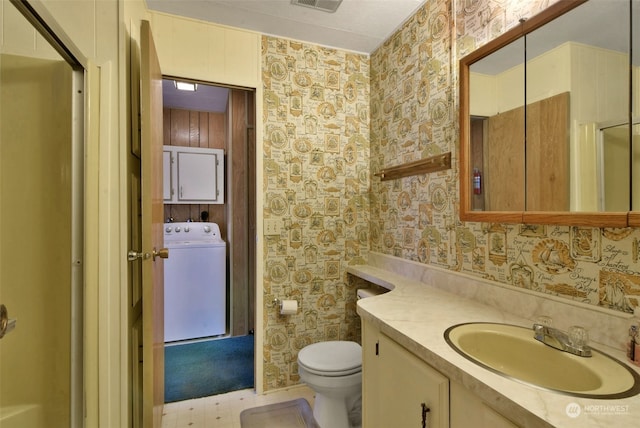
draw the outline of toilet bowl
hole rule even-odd
[[[362,368],[362,348],[358,343],[347,341],[328,341],[308,345],[298,353],[298,369],[301,380],[307,384],[316,394],[313,413],[314,417],[321,428],[347,428],[361,426]]]

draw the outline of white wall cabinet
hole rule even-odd
[[[224,204],[224,150],[216,149],[175,146],[163,146],[163,196],[165,204]]]
[[[381,427],[408,427],[449,428],[449,379],[385,335],[381,333],[370,324],[363,322],[363,427],[370,428]]]
[[[458,383],[451,382],[448,378],[406,349],[381,332],[369,322],[362,322],[363,371],[363,428],[410,427],[445,428],[519,428],[516,424],[485,403],[482,399]],[[425,414],[422,409],[429,409]]]

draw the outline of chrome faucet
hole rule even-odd
[[[571,326],[568,333],[552,327],[534,322],[533,329],[535,339],[547,345],[559,350],[583,357],[592,357],[591,349],[587,344],[588,339],[586,330],[582,327],[576,326]]]

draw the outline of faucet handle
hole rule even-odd
[[[545,326],[537,322],[536,321],[533,325],[534,337],[535,339],[544,343],[545,341]]]
[[[588,332],[584,327],[575,325],[568,328],[568,338],[570,345],[578,349],[583,349],[587,345],[589,340],[589,336]]]

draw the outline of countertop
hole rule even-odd
[[[357,311],[363,320],[371,323],[382,332],[406,348],[453,381],[463,385],[504,415],[523,427],[603,427],[634,428],[640,426],[640,395],[628,398],[611,400],[579,398],[526,385],[491,372],[466,359],[450,347],[444,339],[444,331],[450,326],[461,323],[481,321],[513,324],[531,328],[532,321],[515,315],[499,308],[448,292],[423,282],[378,267],[367,265],[349,266],[347,272],[392,291],[377,296],[359,300],[357,304]],[[592,341],[592,347],[625,362],[624,352]],[[629,366],[640,373],[637,367]],[[572,408],[573,412],[567,412],[567,408]],[[579,411],[575,412],[577,404]]]

